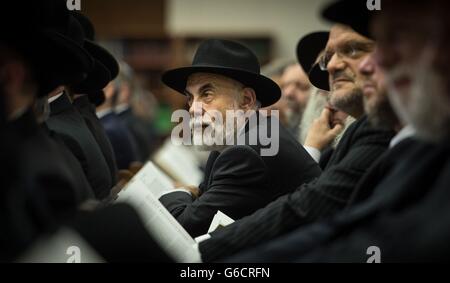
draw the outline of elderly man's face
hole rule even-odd
[[[287,105],[290,112],[290,115],[293,119],[295,115],[296,116],[300,117],[303,112],[305,108],[309,98],[311,85],[307,76],[299,64],[294,64],[287,67],[284,71],[280,81],[281,85],[283,99],[287,102]]]
[[[448,125],[450,121],[450,75],[449,71],[450,61],[448,53],[449,43],[449,32],[450,26],[448,17],[445,12],[450,8],[446,1],[437,1],[417,2],[400,1],[395,3],[390,3],[383,8],[383,13],[374,19],[372,25],[373,32],[379,45],[379,50],[376,56],[381,67],[385,69],[389,96],[398,115],[404,122],[412,124],[417,130],[419,135],[426,139],[437,141],[443,137],[450,134],[450,129]],[[439,2],[439,6],[435,4]]]
[[[361,75],[358,70],[359,65],[365,57],[371,53],[374,45],[373,41],[360,35],[349,28],[341,25],[336,25],[331,29],[329,39],[323,57],[324,64],[329,72],[329,81],[331,89],[330,96],[330,103],[335,107],[355,117],[357,117],[363,114],[362,87],[362,82]]]
[[[204,129],[210,127],[223,130],[224,138],[230,133],[236,135],[237,129],[240,125],[233,123],[234,129],[228,128],[226,124],[227,110],[248,110],[241,107],[243,97],[240,92],[245,88],[242,84],[234,80],[220,75],[205,73],[197,73],[190,76],[187,82],[186,93],[188,97],[189,111],[191,115],[191,129],[195,126],[200,126]],[[219,122],[212,113],[220,113],[223,120]],[[203,149],[209,149],[204,146]]]

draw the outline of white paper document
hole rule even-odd
[[[198,186],[202,182],[204,173],[199,169],[199,161],[195,157],[190,149],[185,146],[177,146],[172,144],[169,139],[164,145],[153,157],[153,161],[173,178],[184,185],[191,185]]]
[[[172,185],[168,177],[161,172],[149,161],[133,178],[119,194],[117,202],[124,202],[133,206],[141,217],[148,231],[162,248],[178,262],[186,262],[193,263],[201,261],[196,242],[158,200],[160,194],[170,190]]]
[[[234,220],[225,214],[220,211],[218,211],[215,215],[208,230],[208,233],[211,233],[218,229],[219,229],[233,223],[234,221]]]

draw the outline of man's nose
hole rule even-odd
[[[361,74],[368,76],[372,75],[375,71],[376,65],[374,54],[372,54],[364,58],[360,64],[358,69]]]
[[[293,98],[295,93],[294,90],[294,88],[291,83],[290,85],[289,85],[285,87],[284,87],[282,91],[285,97],[285,98],[290,99],[292,99]]]
[[[191,116],[198,115],[203,115],[204,111],[203,105],[202,103],[198,101],[194,101],[191,105],[189,109],[189,112]]]
[[[327,69],[330,75],[332,75],[336,72],[344,69],[345,67],[345,62],[335,53],[331,58],[327,65]]]

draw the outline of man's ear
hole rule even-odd
[[[256,94],[253,88],[245,87],[242,91],[242,100],[240,106],[240,108],[247,110],[253,109],[255,107],[256,103]]]

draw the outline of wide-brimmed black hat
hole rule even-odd
[[[262,107],[266,107],[275,103],[281,98],[281,91],[278,85],[270,79],[260,74],[260,65],[256,56],[251,50],[243,45],[236,42],[225,40],[210,39],[203,42],[197,50],[191,66],[170,70],[163,74],[162,80],[166,85],[182,94],[184,94],[188,77],[195,73],[212,73],[222,75],[233,79],[255,90],[256,96]]]
[[[380,12],[374,9],[369,11],[368,1],[364,0],[340,0],[332,3],[324,7],[322,11],[322,16],[326,19],[333,22],[343,24],[349,26],[353,29],[360,34],[369,38],[372,38],[370,34],[369,28],[370,18]]]
[[[95,31],[93,25],[87,17],[78,12],[71,12],[71,16],[83,30],[84,37],[83,42],[83,46],[94,59],[94,67],[85,80],[78,84],[71,86],[73,92],[78,93],[90,94],[91,92],[95,92],[102,89],[112,80],[118,75],[119,69],[118,63],[112,55],[105,49],[93,41],[95,36]]]
[[[38,96],[44,96],[53,90],[58,86],[83,81],[93,66],[93,61],[90,55],[72,39],[66,36],[66,32],[68,28],[68,13],[65,1],[57,0],[41,0],[39,1],[32,1],[24,7],[23,3],[15,1],[7,1],[3,4],[0,19],[0,32],[2,35],[0,42],[23,56],[33,70],[33,74],[39,87],[38,92]]]
[[[322,71],[317,63],[317,59],[321,52],[325,49],[329,36],[329,32],[323,31],[319,31],[310,33],[301,38],[297,45],[296,52],[298,61],[304,70],[308,75],[310,82],[316,87],[323,90],[329,90],[329,77],[328,72]]]
[[[110,74],[112,80],[118,76],[119,72],[119,64],[118,62],[111,53],[97,43],[95,37],[96,35],[94,26],[89,18],[77,11],[70,12],[81,25],[83,29],[85,36],[85,43],[84,47],[90,52],[93,57],[101,62],[108,70]]]

